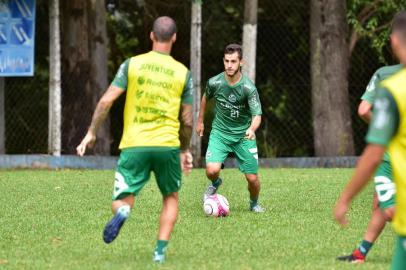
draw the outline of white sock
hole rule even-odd
[[[118,208],[116,213],[117,213],[126,218],[128,218],[130,214],[131,209],[129,205],[127,204],[125,204],[123,205]]]

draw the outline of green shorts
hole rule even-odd
[[[380,209],[384,209],[389,208],[395,206],[395,192],[396,194],[395,184],[393,181],[392,171],[392,167],[389,161],[383,160],[377,170],[374,176],[375,190],[377,194]]]
[[[206,154],[206,163],[223,163],[227,157],[229,153],[234,153],[239,164],[240,171],[246,174],[257,174],[258,170],[258,152],[256,142],[255,140],[250,140],[242,138],[232,138],[228,136],[224,136],[217,131],[212,130],[211,135],[210,133],[209,143]]]
[[[119,158],[115,175],[115,181],[112,199],[115,200],[122,198],[130,194],[137,195],[143,187],[149,181],[151,171],[153,171],[159,188],[163,196],[167,196],[171,193],[179,191],[181,184],[181,176],[180,153],[179,148],[165,147],[136,147],[132,148],[123,149]]]
[[[406,268],[406,237],[405,237],[398,235],[397,237],[394,255],[392,261],[391,269],[394,270],[405,270]]]

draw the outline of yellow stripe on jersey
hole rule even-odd
[[[180,145],[179,138],[179,115],[181,98],[185,85],[188,71],[185,66],[168,55],[152,51],[151,52],[133,57],[130,60],[128,72],[128,81],[125,106],[124,111],[124,123],[123,134],[119,148],[121,149],[131,147],[156,146],[178,147]]]
[[[393,174],[396,185],[396,212],[394,217],[393,224],[396,232],[401,235],[406,235],[406,69],[402,69],[402,70],[386,80],[382,82],[382,86],[386,88],[393,96],[396,102],[399,113],[399,126],[396,134],[392,139],[389,145],[389,151],[391,158],[391,163],[393,167]]]

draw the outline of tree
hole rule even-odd
[[[63,109],[62,131],[63,136],[62,141],[62,145],[63,153],[68,154],[75,153],[75,148],[87,130],[91,120],[92,113],[100,97],[108,86],[107,75],[107,50],[106,13],[104,5],[104,1],[76,0],[69,1],[65,0],[62,4],[62,31],[63,35],[62,46],[62,87],[63,95],[62,99]],[[95,154],[110,154],[110,142],[109,119],[106,119],[105,123],[99,128],[98,137],[94,150]]]
[[[329,156],[350,155],[354,155],[354,147],[349,104],[348,89],[348,82],[349,52],[346,40],[348,32],[348,28],[346,20],[346,5],[345,1],[337,0],[311,0],[311,17],[310,21],[311,35],[311,59],[312,103],[314,136],[315,152],[316,156]]]
[[[390,29],[391,19],[395,13],[406,8],[406,0],[376,0],[372,1],[368,0],[351,0],[347,2],[349,7],[347,13],[348,23],[351,28],[349,38],[349,47],[350,57],[359,40],[363,38],[369,38],[371,41],[371,46],[376,49],[383,63],[384,62],[382,52],[382,50],[388,42],[387,43]]]
[[[191,11],[191,51],[190,62],[191,70],[193,78],[195,93],[194,92],[193,111],[193,122],[196,123],[198,114],[200,110],[201,88],[201,39],[202,7],[202,3],[200,0],[196,0],[192,2]],[[191,143],[192,149],[192,153],[195,159],[195,166],[201,164],[201,137],[194,132],[193,133]]]
[[[48,125],[48,153],[59,156],[61,153],[61,70],[60,47],[60,19],[59,0],[51,0],[49,3],[49,19],[50,31],[49,58],[50,58],[49,65],[49,102]]]
[[[257,32],[257,22],[258,4],[258,0],[245,0],[244,9],[244,15],[243,38],[243,52],[245,63],[243,69],[244,73],[255,83],[256,63],[256,54]]]

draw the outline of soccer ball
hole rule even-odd
[[[207,197],[204,201],[203,205],[203,209],[205,213],[207,216],[220,217],[224,217],[228,215],[229,213],[229,203],[227,199],[223,196],[219,194],[216,194],[208,196]]]

